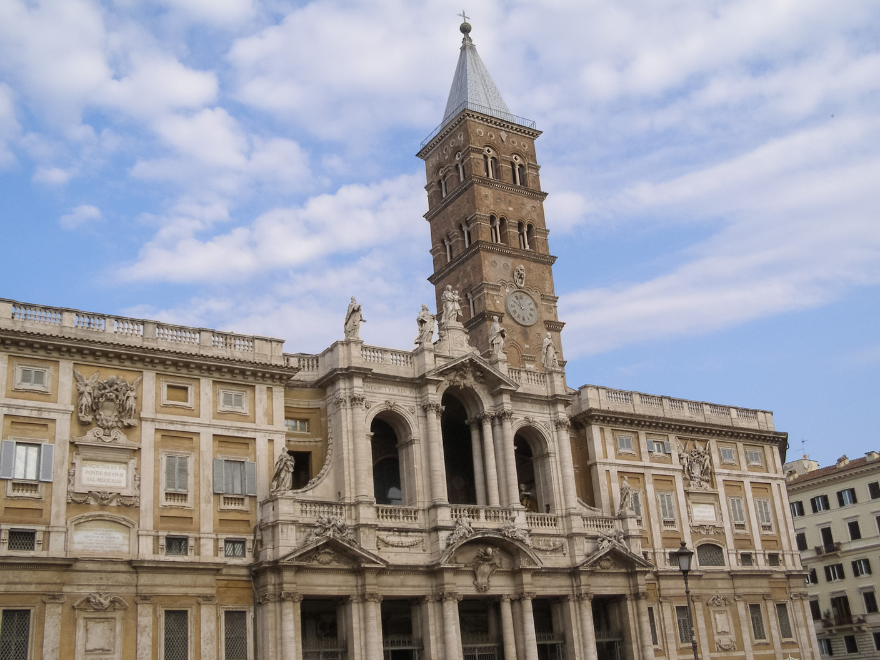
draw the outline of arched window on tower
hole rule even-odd
[[[474,297],[469,291],[466,296],[468,303],[470,315],[470,318],[473,318],[475,315],[475,310]]]
[[[499,218],[499,243],[508,244],[508,239],[507,235],[508,229],[508,223],[506,219],[502,217],[503,218]]]
[[[518,228],[519,248],[525,250],[529,249],[526,231],[524,223],[520,222],[518,224]]]
[[[496,243],[501,243],[500,232],[498,220],[495,216],[490,216],[490,238],[491,242]]]
[[[527,184],[525,166],[519,163],[516,167],[516,173],[517,185],[522,186],[526,186]]]
[[[535,228],[533,224],[528,224],[526,231],[526,249],[530,250],[534,250],[535,242]]]
[[[441,192],[441,197],[444,198],[447,196],[447,188],[446,184],[445,177],[441,176],[441,177],[438,183],[439,183],[440,188]]]
[[[456,162],[456,170],[458,175],[459,183],[460,184],[464,182],[465,175],[464,174],[464,170],[463,166],[461,162]]]
[[[469,247],[471,243],[470,227],[465,223],[458,225],[463,237],[465,249]]]
[[[444,246],[446,254],[447,262],[448,263],[451,261],[453,256],[451,243],[448,239],[444,238],[442,242]]]
[[[490,171],[490,178],[494,179],[498,179],[498,163],[497,158],[491,157],[489,161]]]

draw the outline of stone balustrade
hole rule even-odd
[[[748,428],[774,431],[772,412],[767,411],[741,408],[630,391],[614,389],[591,385],[585,385],[580,388],[574,402],[575,414],[592,409],[632,413]]]
[[[79,310],[28,304],[0,298],[0,329],[22,331],[30,334],[97,342],[133,348],[139,347],[205,356],[283,365],[287,362],[283,355],[283,340],[278,339],[169,324],[155,321],[84,312]]]

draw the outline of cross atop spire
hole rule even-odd
[[[462,17],[463,21],[463,23],[467,23],[469,21],[469,17],[467,17],[464,10],[463,10],[461,14],[459,15]]]

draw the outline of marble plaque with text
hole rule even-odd
[[[81,466],[81,483],[83,486],[94,487],[97,489],[118,488],[125,488],[128,484],[128,465],[125,463],[118,463],[89,460],[83,460]]]

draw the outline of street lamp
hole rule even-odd
[[[691,605],[690,593],[688,583],[688,574],[691,569],[694,552],[687,548],[685,542],[682,540],[679,550],[670,554],[675,556],[678,562],[678,566],[683,575],[685,586],[685,591],[689,618],[689,622],[691,627],[691,639],[694,657],[694,660],[699,660],[695,632],[694,620]]]

